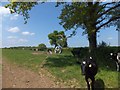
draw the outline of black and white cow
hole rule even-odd
[[[91,80],[91,84],[92,90],[94,90],[95,74],[96,76],[98,69],[98,67],[96,63],[93,59],[92,57],[88,57],[90,58],[85,58],[81,63],[81,70],[83,75],[85,75],[85,79],[87,83],[88,90],[90,90],[90,83],[89,78]]]
[[[57,53],[61,54],[62,52],[62,47],[60,46],[56,46],[54,50],[55,53]]]
[[[109,58],[115,60],[117,68],[117,71],[120,71],[120,52],[116,53],[110,53],[111,58]]]

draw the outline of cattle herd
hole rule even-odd
[[[88,90],[90,90],[91,87],[92,90],[96,89],[94,88],[95,82],[95,75],[97,74],[98,70],[98,66],[96,62],[96,58],[92,55],[93,56],[89,55],[85,55],[87,56],[85,57],[80,61],[77,61],[78,65],[79,63],[81,67],[81,72],[83,76],[84,74],[85,78],[85,82],[86,80]],[[120,70],[120,52],[115,52],[113,53],[112,51],[109,55],[110,57],[110,59],[114,60],[116,64],[117,69],[118,73]],[[81,53],[81,49],[73,49],[71,52],[75,58],[76,56],[78,60],[78,58],[79,58]],[[54,52],[57,53],[61,54],[62,52],[62,48],[60,47],[55,47]],[[48,51],[51,55],[52,54],[52,50],[50,49],[48,49]]]
[[[92,89],[92,90],[96,89],[94,87],[95,83],[94,85],[95,81],[95,75],[97,74],[98,70],[98,65],[97,65],[95,57],[93,58],[92,56],[88,56],[88,57],[83,58],[81,62],[78,63],[81,65],[81,71],[83,76],[84,74],[85,78],[85,82],[86,80],[88,90],[90,90],[90,86]],[[114,60],[116,63],[117,70],[119,73],[120,69],[120,52],[112,53],[114,52],[110,53],[109,57],[110,55],[110,59]],[[72,56],[75,56],[79,57],[80,52],[75,50],[74,50],[70,52],[74,55]],[[91,80],[91,84],[90,82]]]

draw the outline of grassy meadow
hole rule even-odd
[[[46,53],[48,52],[40,51],[36,52],[31,50],[7,49],[3,49],[2,52],[3,60],[7,60],[12,63],[15,63],[21,67],[23,67],[27,68],[36,72],[39,72],[39,69],[41,65],[44,61],[44,66],[43,68],[47,69],[52,75],[56,77],[57,81],[63,83],[68,86],[72,87],[81,88],[86,88],[86,83],[84,78],[85,77],[81,75],[81,72],[80,65],[76,63],[77,59],[78,58],[73,57],[73,56],[70,51],[72,49],[64,49],[62,54],[53,54],[51,55]],[[115,62],[109,59],[109,55],[108,55],[110,51],[106,51],[109,49],[100,49],[99,52],[96,52],[97,63],[98,63],[99,68],[98,72],[96,76],[96,83],[95,87],[108,88],[118,88],[119,86],[118,81],[120,81],[118,77],[119,75],[120,74],[116,71],[116,67]],[[85,54],[79,59],[80,60],[81,60]],[[84,53],[84,49],[83,51],[82,55]],[[112,52],[112,49],[111,50]]]

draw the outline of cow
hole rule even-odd
[[[90,85],[89,78],[91,81],[91,86],[92,90],[94,90],[95,76],[96,75],[98,70],[98,66],[95,60],[92,59],[94,58],[90,56],[89,58],[84,58],[81,63],[81,71],[84,76],[85,74],[85,79],[87,83],[88,90],[90,90]]]
[[[70,52],[72,53],[74,57],[80,57],[80,49],[78,48],[72,48],[74,49]]]
[[[111,55],[110,59],[114,60],[116,63],[117,70],[119,73],[120,69],[120,52],[116,52],[118,53],[110,53],[110,57]]]
[[[71,51],[72,55],[73,53],[74,58],[75,56],[78,57],[80,56],[80,51]]]
[[[52,54],[52,49],[48,49],[47,52],[50,54]]]
[[[54,50],[55,53],[57,53],[61,54],[62,52],[62,47],[60,46],[56,46]]]

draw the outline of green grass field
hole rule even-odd
[[[12,63],[15,63],[20,66],[23,67],[30,69],[36,72],[38,72],[39,68],[43,61],[45,62],[44,64],[44,68],[46,68],[51,74],[57,78],[57,80],[69,86],[77,87],[80,88],[84,88],[86,87],[86,83],[84,78],[81,74],[80,64],[79,66],[76,62],[76,58],[73,57],[69,49],[68,50],[64,50],[62,54],[55,54],[49,55],[45,52],[39,52],[39,54],[33,54],[36,52],[28,50],[23,50],[7,49],[3,49],[2,52],[3,59],[7,60]],[[119,87],[118,82],[119,81],[118,78],[119,74],[120,73],[116,72],[115,63],[109,60],[104,59],[104,56],[100,56],[103,54],[97,53],[99,54],[97,59],[98,67],[99,65],[99,70],[96,76],[96,87],[107,88],[117,88]]]

